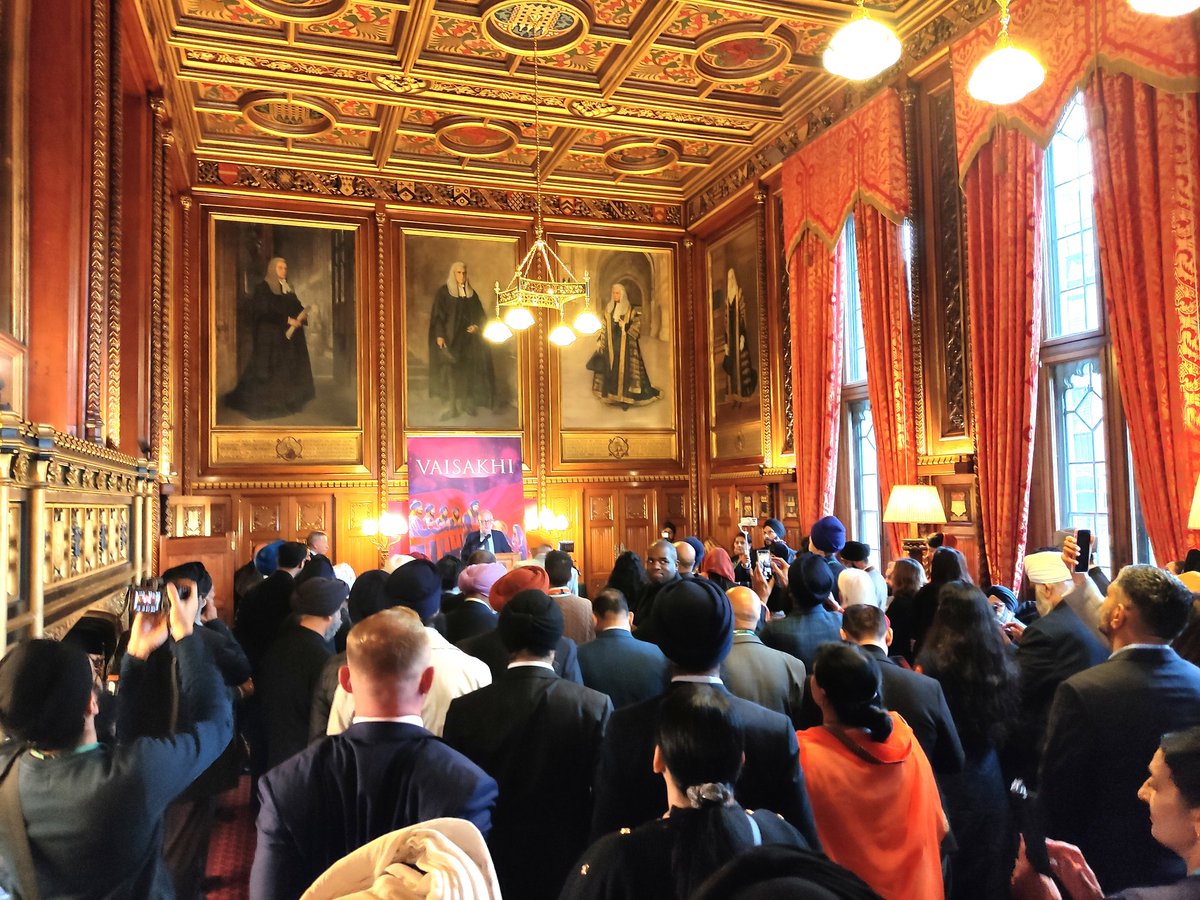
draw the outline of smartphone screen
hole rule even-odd
[[[768,549],[758,549],[756,556],[758,565],[762,572],[764,578],[771,579],[772,575],[770,562],[771,554]]]
[[[162,604],[162,592],[153,590],[136,588],[132,590],[132,608],[135,613],[144,613],[151,614],[158,613]]]
[[[1078,546],[1078,555],[1075,567],[1075,571],[1080,572],[1087,572],[1089,569],[1089,565],[1092,549],[1092,531],[1085,529],[1081,529],[1076,532],[1076,542]]]

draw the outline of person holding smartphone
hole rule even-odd
[[[136,612],[122,669],[122,685],[170,635],[174,640],[179,672],[179,731],[171,737],[140,738],[109,744],[98,743],[95,726],[98,692],[86,655],[77,648],[51,640],[24,640],[0,661],[0,726],[13,739],[0,753],[0,792],[11,790],[8,779],[16,779],[23,833],[7,827],[0,829],[0,886],[19,895],[158,897],[175,895],[161,852],[162,817],[167,807],[228,745],[233,727],[229,698],[203,644],[194,633],[198,596],[182,599],[174,585],[167,584],[156,611]],[[140,700],[136,692],[123,688],[117,698],[119,723]]]

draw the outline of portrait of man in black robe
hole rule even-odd
[[[443,422],[461,416],[474,417],[481,408],[491,410],[495,405],[495,378],[491,353],[484,344],[482,333],[486,318],[481,300],[469,281],[466,263],[456,260],[451,266],[445,283],[438,288],[433,300],[428,336],[429,352],[429,396],[442,402],[444,407],[440,417]]]

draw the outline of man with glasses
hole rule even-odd
[[[513,552],[510,544],[503,531],[493,528],[494,518],[491,510],[484,510],[479,514],[478,525],[478,531],[469,532],[460,553],[461,560],[467,560],[473,552],[483,549],[493,553],[509,553]]]

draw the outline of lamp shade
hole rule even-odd
[[[933,485],[895,485],[891,491],[883,517],[884,523],[944,524],[947,520],[938,490]]]
[[[1189,530],[1200,530],[1200,479],[1198,479],[1191,505],[1187,526]]]
[[[1185,15],[1200,8],[1200,0],[1130,0],[1130,5],[1136,12],[1159,15],[1166,17],[1173,17]]]
[[[902,52],[901,42],[890,28],[868,17],[865,12],[837,32],[831,39],[823,57],[825,68],[834,74],[855,81],[862,81],[873,77],[896,63]]]

